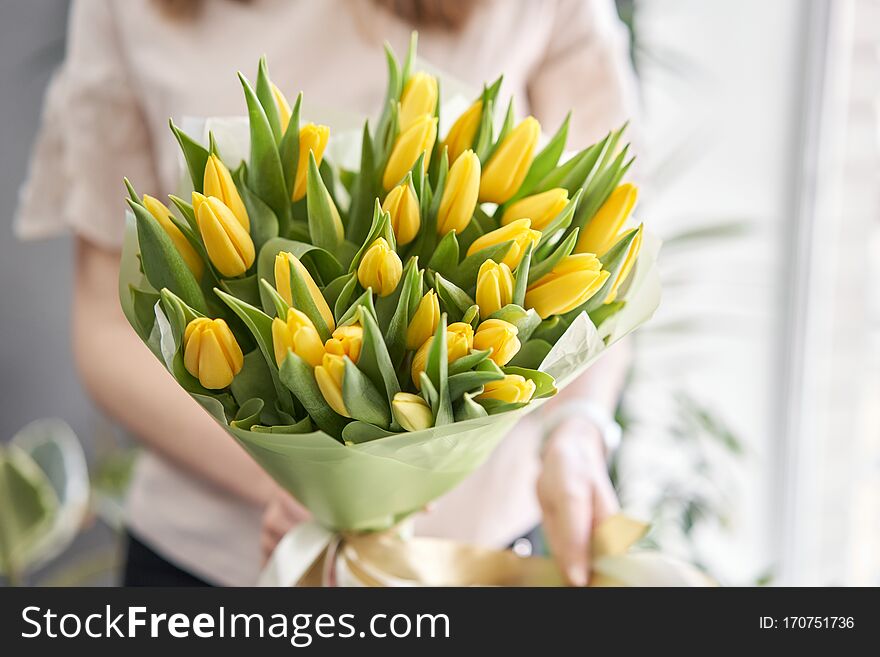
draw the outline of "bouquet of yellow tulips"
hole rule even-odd
[[[248,152],[236,158],[222,147],[222,135],[191,136],[172,123],[192,185],[191,197],[169,196],[170,205],[128,187],[130,209],[120,287],[123,307],[130,323],[178,382],[214,416],[278,482],[291,491],[324,526],[340,531],[388,527],[445,492],[480,465],[513,424],[586,367],[607,346],[650,316],[659,297],[653,277],[653,249],[643,249],[643,227],[626,225],[636,199],[636,188],[621,182],[631,162],[619,131],[564,159],[568,120],[540,149],[541,127],[531,116],[516,124],[511,104],[499,122],[495,116],[501,79],[484,88],[439,140],[441,105],[436,77],[416,70],[414,44],[401,66],[388,50],[389,81],[385,105],[374,130],[367,121],[360,135],[359,167],[334,166],[329,157],[330,127],[301,121],[302,95],[291,105],[260,62],[255,85],[240,75],[248,112]]]

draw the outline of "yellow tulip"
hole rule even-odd
[[[531,400],[536,388],[535,384],[532,380],[527,379],[520,375],[505,375],[503,379],[484,383],[484,392],[477,396],[477,399],[492,399],[510,403],[525,403]]]
[[[193,190],[192,195],[192,204],[194,215],[197,219],[199,215],[199,211],[201,204],[208,198],[204,195]]]
[[[336,413],[345,417],[350,417],[343,399],[342,390],[345,368],[344,357],[328,353],[323,356],[322,364],[314,368],[315,379],[325,400]]]
[[[379,237],[375,240],[367,250],[363,256],[357,270],[358,279],[362,287],[371,289],[381,297],[387,296],[394,292],[402,275],[402,264],[399,257],[384,238]]]
[[[543,320],[552,315],[562,314],[571,311],[584,303],[594,295],[605,283],[610,274],[602,269],[599,260],[592,254],[575,254],[565,258],[548,273],[533,283],[527,290],[525,297],[526,308],[534,308]]]
[[[273,343],[276,362],[279,368],[286,358],[289,350],[293,352],[304,360],[313,368],[321,364],[325,350],[319,335],[312,322],[305,314],[294,308],[288,308],[286,320],[275,317],[272,322],[272,329]]]
[[[627,183],[617,187],[589,221],[580,233],[575,252],[580,253],[592,253],[602,257],[621,237],[621,230],[629,216],[637,200],[638,190],[636,186]]]
[[[453,164],[464,151],[471,148],[475,137],[480,125],[482,114],[482,100],[477,100],[463,113],[459,117],[451,127],[444,142],[447,152],[449,164]]]
[[[230,385],[233,379],[243,368],[243,354],[226,322],[222,319],[197,318],[189,322],[184,331],[184,364],[187,371],[199,380],[202,386],[208,389],[221,389]]]
[[[419,72],[411,76],[407,82],[400,101],[399,120],[400,131],[403,132],[422,116],[427,115],[434,116],[438,98],[438,88],[437,81],[434,77],[423,72]]]
[[[393,188],[388,194],[382,206],[382,210],[390,214],[392,228],[398,244],[403,245],[408,244],[417,236],[420,226],[419,202],[412,188],[405,182]]]
[[[622,283],[626,280],[637,258],[641,247],[643,231],[642,226],[635,229],[636,233],[631,243],[625,259],[611,290],[603,303],[608,303],[613,302],[616,298],[618,289]]]
[[[440,312],[438,296],[435,290],[430,289],[422,298],[408,326],[406,338],[406,349],[415,350],[427,341],[435,332],[440,319]]]
[[[434,425],[432,412],[428,404],[421,396],[404,392],[397,392],[393,398],[391,406],[394,417],[403,429],[407,431],[417,431],[429,428]]]
[[[530,244],[537,244],[541,237],[541,232],[530,229],[530,219],[524,218],[492,231],[480,237],[473,242],[468,250],[467,254],[471,255],[483,249],[510,241],[514,242],[501,262],[512,269],[519,264]]]
[[[276,289],[281,297],[286,301],[288,305],[293,305],[290,281],[290,268],[291,262],[304,281],[312,299],[327,327],[331,332],[335,327],[334,317],[323,295],[306,268],[296,256],[289,252],[279,252],[275,257],[274,270]]]
[[[228,169],[218,157],[214,154],[210,155],[206,164],[204,176],[204,195],[208,197],[217,197],[231,210],[245,231],[250,231],[250,225],[248,213]]]
[[[480,351],[488,349],[493,349],[488,358],[500,366],[504,366],[514,357],[521,347],[520,341],[517,337],[518,331],[517,327],[503,320],[497,319],[489,319],[482,322],[478,327],[474,335],[473,348]]]
[[[143,204],[168,235],[187,266],[196,278],[200,279],[204,270],[204,264],[201,258],[181,231],[172,220],[170,211],[162,202],[155,198],[145,194],[143,198]]]
[[[328,126],[310,123],[302,126],[299,131],[299,147],[296,173],[292,197],[292,201],[298,201],[306,195],[307,189],[307,175],[309,164],[309,152],[313,152],[317,165],[320,165],[329,137],[330,130]]]
[[[519,219],[530,218],[532,227],[537,230],[543,230],[566,206],[568,202],[568,191],[564,188],[555,188],[540,193],[525,197],[511,204],[505,211],[501,220],[501,225],[507,225]]]
[[[444,235],[453,230],[460,234],[470,222],[476,206],[479,192],[480,178],[480,160],[472,150],[466,150],[455,162],[449,170],[439,208],[437,218],[437,230],[439,235]]]
[[[490,158],[483,172],[480,187],[479,198],[481,202],[503,203],[515,194],[524,180],[532,161],[540,135],[540,124],[532,117],[527,117],[507,135]]]
[[[473,347],[474,336],[473,327],[469,323],[457,322],[448,326],[446,331],[447,349],[447,361],[451,363],[459,358],[468,355]],[[423,343],[414,356],[411,368],[411,378],[417,389],[421,389],[420,373],[425,370],[428,352],[434,338],[430,337]]]
[[[242,275],[251,267],[255,258],[255,247],[248,232],[244,229],[232,211],[218,197],[207,197],[199,206],[197,220],[200,232],[209,258],[221,275],[230,278]]]
[[[383,176],[383,189],[389,190],[401,181],[412,168],[421,154],[425,153],[424,164],[426,168],[430,158],[436,137],[437,125],[437,118],[430,115],[422,115],[405,130],[400,132],[391,151]]]
[[[480,317],[484,319],[512,302],[515,284],[512,272],[506,263],[497,264],[491,258],[482,264],[478,272],[476,287],[476,301],[480,311]]]
[[[278,112],[280,125],[282,134],[286,131],[292,114],[292,110],[290,105],[282,91],[275,84],[270,82],[273,96]]]
[[[341,356],[348,356],[352,362],[357,363],[360,355],[363,341],[363,328],[359,323],[339,327],[332,333],[332,337],[325,343],[325,349],[329,353]]]

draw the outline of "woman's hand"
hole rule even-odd
[[[590,541],[593,528],[603,520],[617,511],[618,502],[608,475],[601,434],[588,418],[574,417],[559,425],[548,439],[543,454],[543,467],[537,483],[537,494],[543,513],[543,527],[550,549],[569,584],[582,587],[587,584],[590,570]]]
[[[263,515],[260,542],[264,562],[270,557],[275,548],[286,533],[296,525],[310,518],[309,512],[288,493],[279,487],[275,487],[274,491],[270,496]]]

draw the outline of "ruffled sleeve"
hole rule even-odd
[[[584,145],[597,140],[636,115],[638,107],[635,74],[630,62],[628,32],[618,17],[612,0],[558,0],[548,45],[543,58],[530,76],[528,87],[529,100],[533,111],[548,131],[554,131],[571,109],[570,143]]]
[[[71,8],[65,59],[49,85],[44,102],[41,125],[32,154],[28,175],[21,191],[15,225],[16,234],[23,239],[37,239],[57,235],[68,229],[101,246],[119,249],[123,236],[125,207],[122,179],[124,175],[137,182],[139,190],[152,191],[158,186],[148,129],[125,66],[124,52],[115,23],[116,17],[113,4],[110,0],[78,0]]]

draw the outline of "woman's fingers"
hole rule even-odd
[[[542,508],[544,512],[544,528],[551,552],[554,556],[567,582],[575,587],[587,585],[589,569],[589,543],[592,520],[591,496],[588,488],[567,491],[557,486],[552,486],[549,492],[542,496]]]

